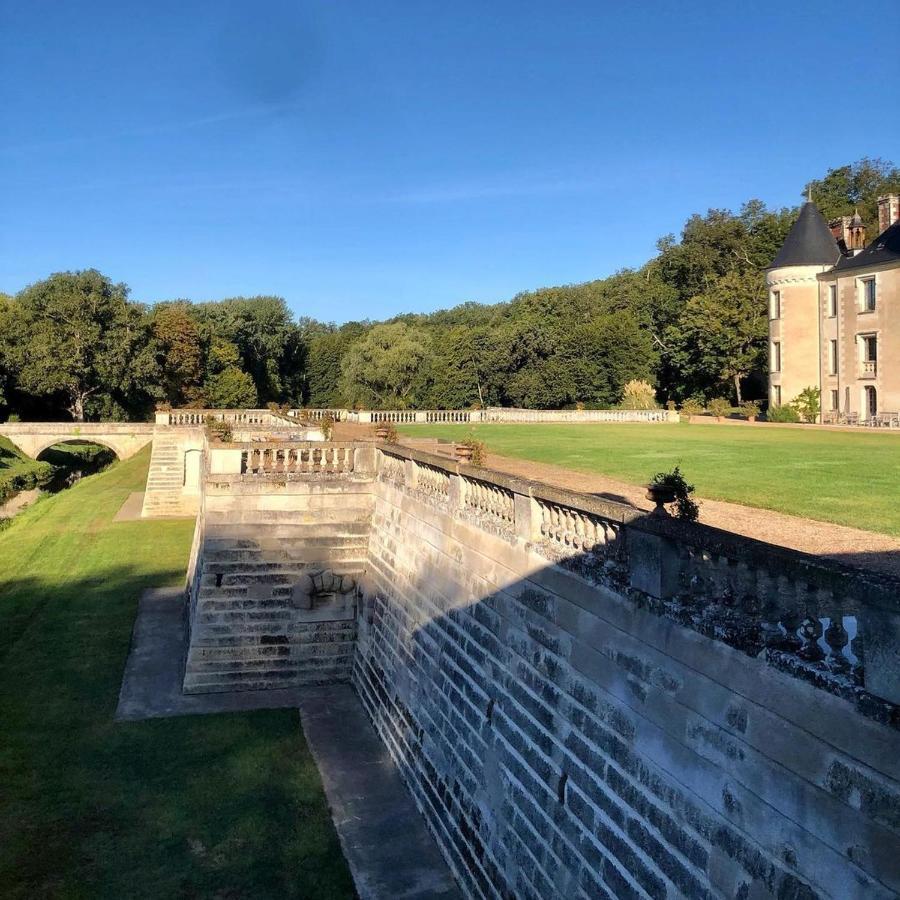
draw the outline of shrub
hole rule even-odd
[[[692,416],[701,415],[704,411],[704,406],[697,398],[689,398],[683,402],[680,412],[684,416]]]
[[[321,429],[326,440],[331,440],[335,423],[335,417],[330,413],[325,413],[317,423],[319,428]]]
[[[792,406],[796,409],[802,421],[809,423],[813,423],[817,422],[821,409],[821,394],[819,389],[810,385],[802,391],[792,402]]]
[[[478,440],[473,437],[470,437],[465,440],[458,442],[458,446],[468,447],[471,451],[470,464],[476,466],[484,466],[486,459],[486,447],[484,442]]]
[[[398,443],[399,439],[399,434],[394,423],[388,422],[378,423],[376,430],[376,435],[380,441],[391,443]]]
[[[671,489],[675,495],[675,505],[677,517],[689,521],[696,521],[699,516],[699,504],[689,496],[695,491],[694,485],[688,483],[677,465],[671,472],[661,472],[656,474],[652,480],[652,484],[661,484]]]
[[[659,408],[655,396],[655,390],[652,385],[645,381],[636,379],[628,382],[625,386],[620,407],[624,409],[642,410]]]
[[[709,409],[712,414],[718,418],[720,418],[728,415],[731,409],[729,401],[723,398],[714,398],[709,403]]]
[[[670,411],[676,411],[676,404],[673,399],[669,399],[666,404],[666,409]]]
[[[756,401],[743,401],[740,406],[741,411],[748,419],[757,417],[760,412],[760,404]]]
[[[230,423],[217,419],[212,416],[207,416],[205,422],[208,433],[214,442],[228,443],[232,441],[233,437],[233,433]]]
[[[775,423],[797,423],[801,420],[798,411],[789,403],[784,405],[770,407],[767,413],[767,421]]]
[[[40,460],[24,471],[16,471],[4,473],[0,473],[0,504],[19,492],[45,486],[52,478],[55,469],[50,463]]]

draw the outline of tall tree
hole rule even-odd
[[[153,339],[152,346],[157,367],[158,390],[163,399],[174,406],[191,405],[201,398],[202,360],[202,348],[199,330],[191,314],[189,304],[176,303],[157,306],[150,316],[150,326]]]
[[[7,352],[21,389],[37,395],[58,395],[75,421],[84,421],[87,402],[101,394],[114,399],[128,397],[137,389],[148,370],[147,333],[142,323],[141,308],[127,301],[128,288],[92,269],[78,272],[58,273],[25,289],[17,297],[15,314],[12,318]]]
[[[418,399],[426,395],[430,373],[431,347],[428,332],[421,328],[398,322],[375,326],[365,337],[353,344],[342,359],[341,392],[348,404],[378,408],[409,408],[415,406]]]
[[[687,303],[679,322],[668,330],[666,338],[669,359],[675,370],[679,372],[682,398],[697,393],[708,397],[714,392],[730,386],[738,403],[742,401],[742,380],[761,367],[765,358],[767,321],[764,285],[757,274],[732,272],[723,276],[702,293],[694,297]]]

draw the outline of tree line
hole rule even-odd
[[[0,294],[0,415],[55,419],[65,410],[73,419],[141,420],[159,405],[206,407],[253,407],[266,404],[400,408],[461,408],[496,405],[544,408],[613,406],[621,401],[626,384],[636,379],[652,383],[659,402],[707,401],[722,396],[737,402],[766,396],[767,304],[764,273],[797,216],[800,207],[770,210],[760,200],[749,200],[738,212],[716,209],[689,217],[679,238],[668,234],[658,241],[656,255],[641,268],[624,270],[604,279],[525,292],[507,302],[488,305],[471,302],[429,314],[405,314],[384,322],[358,321],[337,325],[293,316],[282,297],[262,296],[196,304],[183,300],[146,305],[131,301],[128,289],[94,270],[54,274],[12,296]],[[863,159],[807,184],[826,219],[860,210],[871,238],[877,232],[877,195],[900,190],[900,169],[882,160]]]

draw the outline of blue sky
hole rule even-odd
[[[688,214],[758,196],[772,206],[796,203],[805,180],[865,155],[900,159],[900,88],[887,37],[900,34],[900,3],[876,0],[862,7],[832,2],[486,2],[414,0],[257,2],[0,0],[0,290],[12,292],[56,270],[94,267],[130,285],[135,300],[206,299],[263,293],[283,295],[297,314],[338,321],[436,309],[468,300],[495,302],[532,287],[591,279],[646,260],[660,235],[678,231]]]

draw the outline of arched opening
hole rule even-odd
[[[41,450],[35,458],[48,463],[53,467],[53,472],[48,481],[43,486],[43,490],[55,492],[70,486],[85,476],[94,474],[104,469],[117,459],[117,453],[113,448],[101,441],[78,438],[74,438],[53,443]]]

